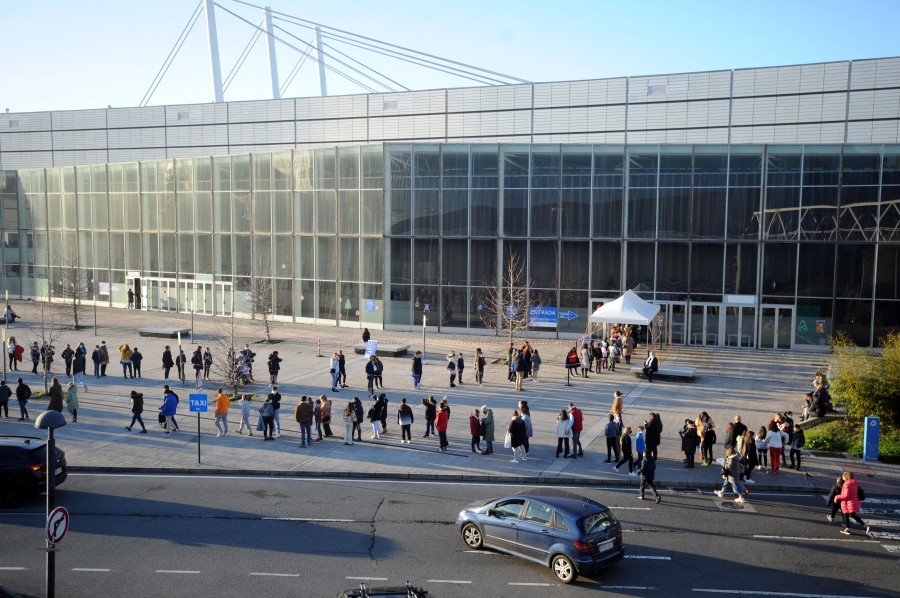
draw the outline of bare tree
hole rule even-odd
[[[212,330],[211,352],[213,357],[212,364],[210,371],[212,379],[218,384],[230,391],[232,397],[236,397],[253,383],[241,371],[239,358],[242,345],[249,342],[239,335],[237,326],[232,309],[232,316],[228,318],[215,318],[211,324]]]
[[[530,290],[534,285],[533,279],[526,279],[526,262],[518,252],[512,251],[504,260],[501,274],[496,281],[496,286],[484,289],[478,296],[479,302],[483,307],[479,312],[479,317],[485,326],[494,330],[496,335],[506,334],[510,343],[514,341],[517,332],[526,331],[529,327],[531,307],[540,307],[540,304],[532,305],[529,300]]]
[[[57,252],[54,263],[59,265],[53,266],[53,294],[61,299],[66,303],[71,305],[73,320],[74,329],[79,329],[78,311],[81,304],[90,294],[90,289],[88,285],[88,271],[82,266],[75,251]]]
[[[48,390],[51,373],[51,364],[55,356],[57,346],[66,330],[70,328],[66,318],[66,308],[58,304],[39,302],[38,317],[29,323],[26,334],[27,340],[32,343],[37,342],[41,357],[41,372],[43,379],[45,394]],[[31,346],[27,346],[26,351],[26,358],[31,359]]]

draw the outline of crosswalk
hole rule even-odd
[[[863,520],[870,528],[869,537],[878,540],[900,542],[900,498],[879,498],[871,497],[863,501],[859,514]],[[900,544],[882,544],[883,549],[891,553],[900,553]]]

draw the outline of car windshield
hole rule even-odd
[[[580,522],[585,534],[591,534],[603,531],[619,523],[608,509],[599,513],[594,514],[585,518]]]

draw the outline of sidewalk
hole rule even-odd
[[[717,489],[722,484],[718,466],[683,468],[678,432],[684,419],[706,410],[718,426],[720,442],[714,448],[715,457],[725,456],[721,443],[726,425],[737,413],[754,432],[778,412],[798,409],[814,372],[825,366],[828,355],[722,350],[660,350],[660,362],[697,367],[696,383],[649,382],[635,378],[623,362],[616,372],[573,378],[568,387],[562,362],[573,341],[533,340],[544,360],[539,382],[526,382],[525,391],[517,394],[506,380],[505,365],[491,363],[507,354],[503,338],[429,333],[422,391],[412,392],[410,357],[384,358],[384,379],[391,415],[404,395],[414,408],[413,444],[401,445],[396,416],[388,418],[388,433],[380,440],[370,440],[371,432],[364,423],[362,442],[345,447],[339,411],[351,397],[358,396],[368,410],[363,356],[351,352],[361,330],[279,323],[272,332],[277,345],[255,344],[257,378],[266,381],[265,358],[274,349],[284,359],[278,385],[283,397],[281,438],[265,444],[254,428],[254,437],[238,436],[239,411],[233,403],[227,436],[217,438],[212,412],[200,417],[200,464],[197,447],[197,416],[188,412],[186,396],[194,391],[194,381],[169,383],[182,399],[177,417],[182,432],[165,438],[155,420],[162,397],[161,353],[165,344],[176,346],[177,340],[139,338],[137,328],[153,325],[190,325],[190,316],[104,309],[98,311],[99,337],[90,329],[64,334],[52,371],[66,384],[60,353],[65,344],[83,341],[89,350],[103,338],[112,351],[106,379],[87,376],[88,392],[79,389],[79,421],[55,432],[72,471],[109,471],[359,477],[556,484],[637,485],[637,478],[614,472],[606,460],[603,431],[615,389],[624,392],[624,422],[635,431],[651,411],[660,413],[664,425],[656,487],[676,490]],[[802,473],[784,468],[778,476],[755,472],[751,493],[759,491],[827,492],[841,471],[853,470],[870,494],[900,494],[900,466],[836,457],[804,456]],[[316,397],[326,394],[334,399],[334,437],[301,449],[293,409],[302,394]],[[572,401],[584,412],[584,459],[556,459],[556,415]],[[502,447],[506,424],[522,398],[530,404],[534,433],[527,462],[511,463],[511,451]],[[451,408],[449,453],[438,453],[436,437],[423,438],[424,416],[421,397],[447,397]],[[486,404],[493,409],[496,425],[495,454],[486,456],[470,452],[468,413]],[[0,419],[0,434],[43,436],[32,422],[47,404],[38,399],[29,406],[33,420],[18,423],[18,404],[12,400],[9,419]],[[124,342],[139,346],[144,356],[143,379],[123,379],[115,348]],[[339,348],[345,350],[349,388],[332,395],[328,357]],[[462,386],[448,388],[444,355],[451,349],[464,352],[467,365]],[[130,419],[130,390],[144,392],[146,434],[124,430]],[[413,350],[423,345],[419,334],[374,330],[372,339],[409,342]],[[473,383],[474,348],[481,346],[489,363],[483,387]],[[237,345],[265,338],[258,323],[241,320]],[[196,316],[194,344],[205,344],[213,330],[212,318]],[[35,391],[42,388],[42,381],[23,366],[18,373]],[[7,331],[21,342],[30,340],[26,326],[17,324]],[[15,308],[28,322],[35,305],[21,304]],[[214,405],[216,386],[208,382],[205,391]],[[265,395],[269,388],[257,381],[251,391]],[[185,337],[183,350],[190,357],[192,343]],[[15,386],[15,372],[7,374],[8,385]],[[319,339],[323,357],[316,357]]]

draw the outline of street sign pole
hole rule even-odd
[[[200,414],[208,411],[208,396],[204,393],[193,393],[189,395],[189,406],[190,412],[196,412],[198,429],[197,438],[198,464],[201,464],[201,427]]]
[[[200,412],[197,413],[198,432],[197,436],[198,452],[198,464],[201,464],[201,439],[200,441],[201,431]]]
[[[46,465],[47,471],[46,502],[46,515],[48,520],[55,506],[55,473],[56,467],[55,450],[54,429],[50,426],[48,436]],[[54,598],[55,594],[55,546],[48,537],[46,540],[46,598]]]
[[[423,347],[422,356],[424,360],[426,357],[426,351],[425,353],[426,345],[426,328],[427,316],[423,314]]]

